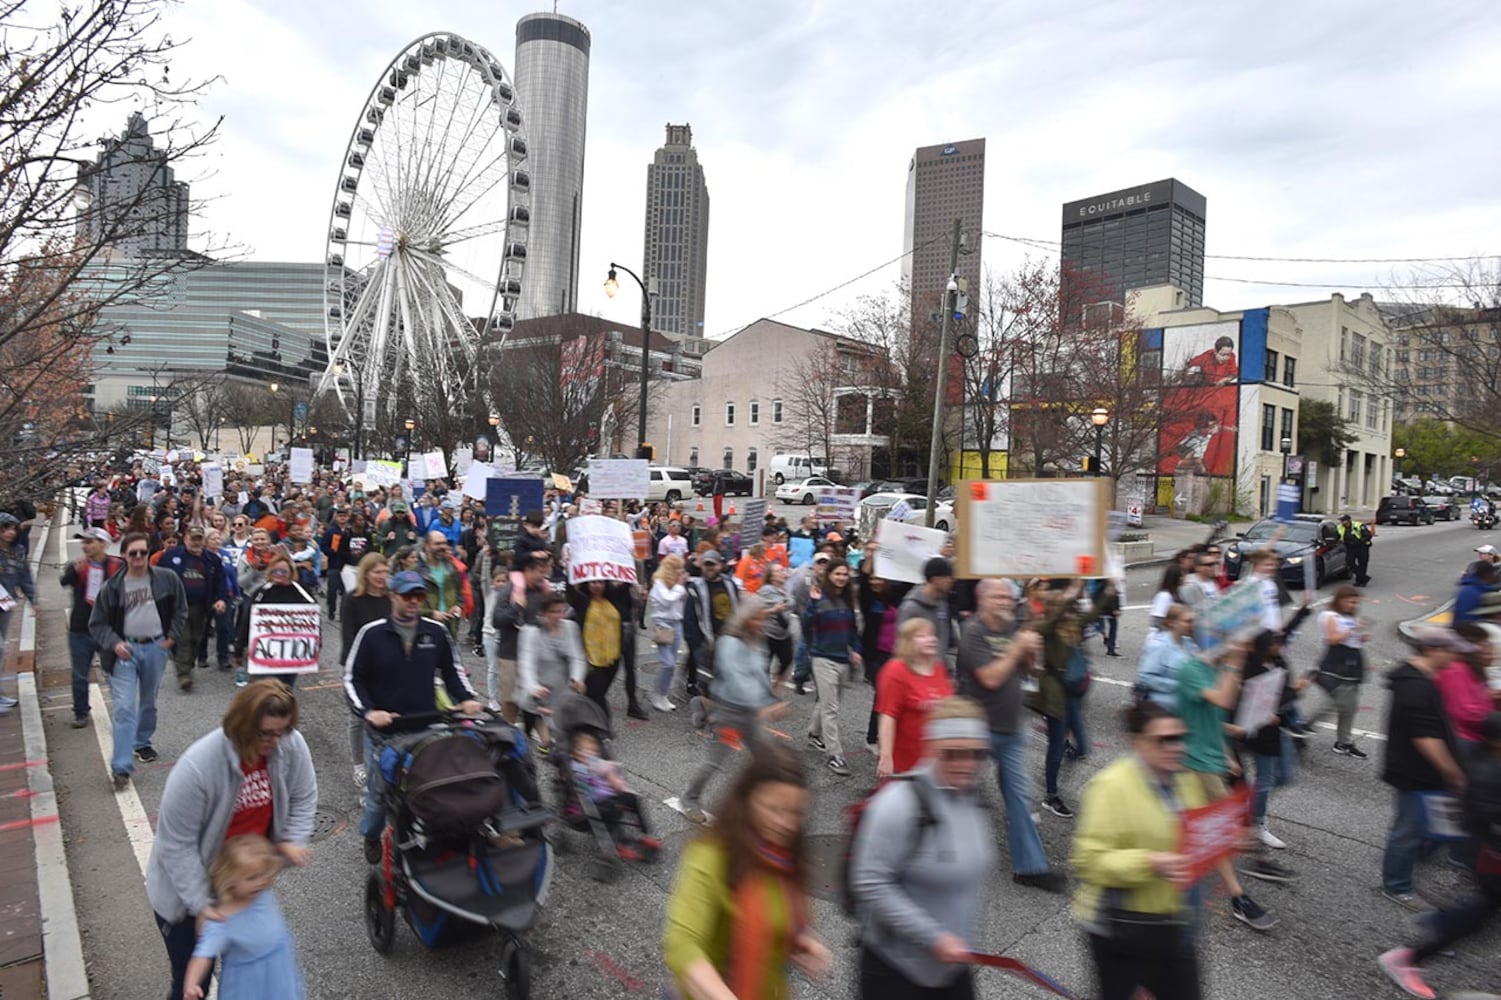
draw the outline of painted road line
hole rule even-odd
[[[82,1000],[90,995],[78,921],[53,782],[49,769],[42,767],[27,769],[39,908],[42,922],[44,965],[48,997],[54,1000]],[[28,759],[46,758],[46,741],[34,676],[28,673],[19,681],[24,745]]]
[[[132,782],[124,789],[114,794],[128,837],[144,880],[154,840],[154,830]],[[99,716],[93,727],[105,767],[105,771],[108,776],[112,749],[112,721],[110,711],[111,701],[97,682],[90,685],[91,704],[97,706],[93,713]]]

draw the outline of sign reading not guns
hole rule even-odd
[[[247,656],[247,670],[252,674],[312,673],[317,671],[321,641],[320,608],[315,604],[260,604],[251,607]]]

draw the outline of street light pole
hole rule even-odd
[[[935,377],[933,409],[933,425],[931,429],[925,512],[925,526],[932,529],[937,504],[938,472],[943,432],[943,421],[950,350],[950,324],[953,312],[954,296],[958,291],[957,266],[960,247],[961,219],[955,218],[952,227],[950,265],[950,276],[944,293],[940,332],[940,342]]]
[[[1103,431],[1110,418],[1110,414],[1107,408],[1101,406],[1095,408],[1091,413],[1091,421],[1095,428],[1095,446],[1093,460],[1094,473],[1097,478],[1103,475],[1102,464]]]
[[[638,446],[636,452],[637,459],[646,458],[647,434],[647,403],[650,368],[649,352],[650,341],[651,305],[647,286],[637,274],[625,266],[611,262],[604,288],[607,296],[613,298],[618,291],[617,271],[623,271],[634,280],[640,289],[642,298],[641,319],[642,346],[638,407]]]
[[[1293,443],[1291,437],[1283,437],[1280,441],[1280,446],[1283,459],[1283,463],[1281,481],[1285,483],[1289,481],[1288,466]]]

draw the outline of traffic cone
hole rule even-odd
[[[736,514],[736,509],[733,501],[731,501],[728,512],[728,516],[733,518]]]
[[[697,502],[696,512],[700,514],[704,513],[705,509],[704,504],[702,499],[700,498]]]

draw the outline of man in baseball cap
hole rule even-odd
[[[73,728],[85,728],[90,722],[89,687],[92,666],[97,649],[89,630],[89,621],[95,600],[105,580],[124,568],[124,559],[106,554],[112,539],[103,528],[87,528],[74,536],[82,541],[83,558],[65,566],[61,576],[61,585],[72,589],[72,601],[69,615],[68,640],[72,669]]]

